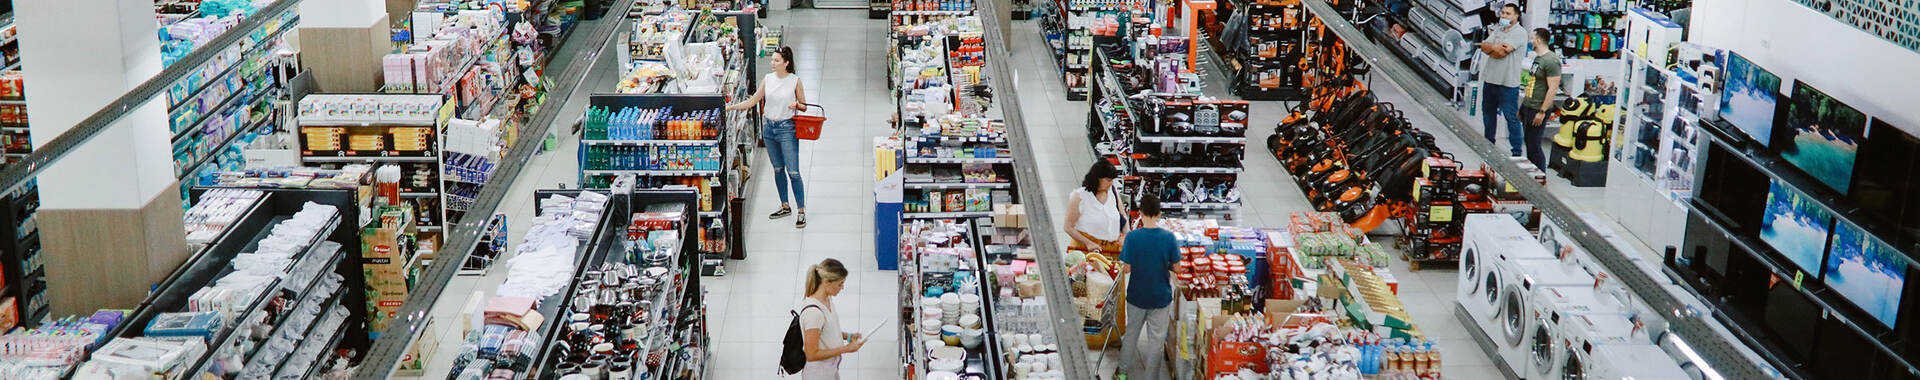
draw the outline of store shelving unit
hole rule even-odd
[[[701,212],[706,228],[702,228],[702,246],[711,245],[703,257],[712,275],[724,274],[724,259],[745,259],[743,223],[737,223],[753,185],[750,159],[759,148],[759,110],[724,111],[723,106],[728,99],[744,99],[758,87],[757,65],[752,48],[761,42],[756,30],[756,13],[733,11],[690,14],[677,7],[643,13],[644,18],[636,18],[634,30],[647,30],[627,36],[628,48],[616,50],[626,78],[640,64],[661,64],[679,72],[711,68],[686,66],[685,57],[689,48],[712,45],[718,49],[724,69],[715,92],[698,93],[674,79],[655,88],[633,90],[622,88],[627,94],[594,94],[589,107],[609,107],[615,111],[628,106],[646,109],[672,105],[675,115],[697,110],[719,110],[719,121],[702,128],[717,129],[717,133],[697,139],[611,141],[602,139],[584,139],[580,159],[585,163],[588,150],[605,148],[670,149],[684,147],[710,147],[719,151],[718,163],[694,170],[606,170],[612,168],[583,163],[582,184],[590,188],[605,186],[614,175],[627,174],[641,177],[642,188],[656,187],[665,181],[707,179],[698,186],[708,196]],[[732,26],[738,46],[719,31],[706,29],[715,26]],[[722,227],[711,228],[716,221]]]
[[[1108,56],[1110,49],[1098,49],[1094,59],[1113,64],[1097,66],[1092,73],[1094,82],[1087,129],[1096,157],[1110,161],[1125,174],[1120,183],[1123,194],[1135,194],[1127,199],[1155,193],[1169,212],[1208,214],[1229,213],[1238,207],[1238,202],[1223,202],[1209,195],[1189,200],[1180,184],[1190,182],[1209,187],[1238,180],[1247,139],[1245,135],[1250,108],[1246,102],[1202,100],[1191,94],[1155,92],[1144,98],[1134,99],[1127,95],[1148,91],[1147,87],[1122,80],[1132,71],[1145,70],[1150,74],[1157,72],[1129,64],[1136,58]],[[1179,127],[1167,119],[1172,115],[1191,121]],[[1095,45],[1105,46],[1116,43],[1105,39],[1096,39]],[[1206,127],[1210,132],[1201,132],[1203,123],[1214,123]],[[1216,162],[1220,156],[1230,158],[1229,162]],[[1236,113],[1242,117],[1237,122],[1229,119]],[[1166,196],[1169,191],[1181,192],[1173,197]],[[1209,160],[1195,162],[1196,157]],[[1239,126],[1226,129],[1230,123]],[[1195,191],[1209,192],[1202,188]]]
[[[0,231],[11,231],[12,239],[0,239],[0,275],[4,275],[4,289],[0,289],[0,297],[14,299],[16,310],[0,312],[15,315],[21,326],[32,327],[49,318],[51,312],[49,300],[46,294],[45,267],[36,215],[38,200],[37,186],[29,185],[0,197]]]
[[[653,308],[644,312],[649,323],[635,330],[647,333],[635,350],[641,356],[631,374],[635,378],[687,378],[686,373],[704,374],[708,347],[710,343],[705,312],[700,253],[697,246],[685,243],[695,241],[699,220],[690,211],[698,207],[700,194],[685,190],[635,190],[632,194],[616,194],[612,196],[593,235],[581,246],[572,284],[562,292],[539,303],[543,315],[572,309],[580,284],[587,282],[599,283],[599,269],[605,264],[621,263],[646,267],[646,263],[630,263],[627,249],[634,214],[648,212],[681,212],[684,218],[676,224],[682,243],[663,268],[670,283],[660,285],[654,299],[643,300]],[[541,340],[540,351],[533,356],[533,368],[520,374],[529,379],[550,379],[560,377],[558,364],[565,360],[565,342],[573,332],[556,321],[548,321],[537,333]],[[536,198],[577,194],[579,190],[543,190],[536,193]],[[646,352],[666,351],[658,365],[646,365]]]
[[[333,167],[350,164],[398,165],[402,168],[401,191],[403,199],[412,202],[418,207],[415,222],[422,231],[437,232],[452,221],[446,211],[444,195],[448,181],[444,181],[442,132],[455,110],[453,99],[443,99],[442,106],[432,113],[440,115],[435,121],[343,121],[313,118],[302,118],[297,121],[300,144],[300,162],[305,166]],[[426,135],[426,145],[399,149],[395,142],[402,136]],[[350,136],[366,136],[378,139],[377,150],[359,149],[350,141]],[[417,96],[438,97],[438,95],[367,95],[371,97],[404,97]]]
[[[357,195],[347,190],[260,190],[266,193],[237,221],[208,247],[196,253],[157,286],[155,291],[133,311],[111,335],[124,338],[139,337],[150,321],[160,314],[186,310],[189,298],[202,288],[233,270],[231,261],[242,252],[253,252],[258,243],[272,232],[274,226],[302,208],[303,203],[312,202],[335,206],[337,210],[329,225],[310,239],[306,252],[289,264],[290,270],[312,260],[325,260],[324,269],[305,283],[293,283],[287,278],[276,280],[233,321],[246,321],[265,311],[272,299],[281,298],[329,305],[325,310],[344,308],[349,316],[329,329],[316,329],[324,323],[312,322],[304,336],[328,336],[328,346],[363,350],[369,342],[366,338],[365,310],[346,306],[364,303],[364,283],[359,268],[343,264],[357,255],[344,248],[359,246]],[[238,324],[228,324],[209,341],[209,350],[179,373],[196,375],[207,372],[224,349],[241,339],[251,339],[249,333],[237,330]],[[277,331],[289,322],[288,313],[305,302],[291,302],[266,321],[269,330]],[[289,358],[258,357],[264,350],[257,349],[241,355],[246,363],[273,364],[277,369]],[[313,293],[329,272],[343,278],[337,288],[321,293]],[[195,188],[192,192],[196,198],[205,188]],[[326,246],[340,249],[325,251]],[[256,342],[253,347],[258,347],[265,342]]]
[[[290,92],[285,79],[293,76],[274,53],[290,30],[296,29],[299,22],[298,12],[286,12],[238,44],[228,47],[218,58],[199,67],[195,73],[177,82],[167,91],[166,102],[171,126],[175,176],[182,179],[182,190],[197,184],[196,175],[207,171],[236,168],[240,160],[237,155],[224,154],[235,144],[249,139],[258,131],[271,131],[278,122],[278,101]]]
[[[1067,88],[1067,99],[1076,101],[1089,99],[1090,63],[1099,62],[1093,55],[1095,37],[1119,37],[1130,42],[1134,31],[1136,17],[1150,14],[1146,9],[1148,2],[1134,1],[1097,5],[1082,0],[1048,0],[1053,10],[1044,12],[1046,16],[1043,29],[1053,49]],[[1117,20],[1117,25],[1109,25],[1097,31],[1092,27],[1101,20]]]
[[[1000,122],[983,119],[942,119],[934,122],[944,125],[951,123],[969,123],[979,127],[970,132],[965,128],[947,128],[940,126],[904,129],[901,138],[903,144],[902,195],[905,207],[902,219],[971,218],[992,216],[993,205],[1019,203],[1019,189],[1012,181],[1014,160],[1006,154],[1007,146]],[[921,131],[938,130],[939,135],[926,135]],[[963,158],[955,155],[972,155]]]
[[[1220,41],[1240,45],[1237,49],[1226,49],[1242,53],[1232,55],[1227,66],[1235,74],[1230,76],[1231,88],[1235,93],[1248,100],[1303,100],[1306,96],[1303,87],[1306,82],[1303,62],[1307,57],[1310,16],[1297,0],[1251,0],[1247,2],[1232,2],[1234,12],[1248,12],[1247,40],[1241,41]]]
[[[1444,94],[1451,94],[1458,103],[1477,98],[1469,95],[1475,51],[1470,43],[1484,39],[1485,31],[1480,8],[1464,9],[1455,1],[1441,0],[1419,2],[1398,12],[1379,12],[1377,17],[1357,16],[1362,20],[1372,19],[1360,27],[1370,39],[1385,47],[1413,67],[1430,86]],[[1340,9],[1360,9],[1365,1],[1348,0],[1333,3]],[[1396,33],[1393,26],[1399,26],[1405,33]]]
[[[912,23],[902,24],[905,20],[895,18],[896,29],[888,35],[891,39],[888,72],[897,117],[894,121],[896,129],[920,127],[929,121],[924,111],[932,106],[925,99],[937,94],[928,94],[946,88],[946,100],[952,102],[953,111],[965,115],[981,114],[992,105],[979,101],[969,87],[990,85],[991,81],[981,69],[985,63],[984,55],[977,55],[983,47],[980,33],[976,31],[944,31],[923,35],[900,32],[900,28],[918,24]],[[925,60],[909,61],[903,57],[917,54],[942,56],[937,66]],[[952,12],[955,17],[970,15],[971,11]],[[958,56],[977,56],[981,59],[962,59]],[[937,69],[938,73],[929,77],[926,73]],[[969,73],[981,73],[979,78]]]
[[[743,211],[738,201],[740,185],[734,162],[742,159],[731,146],[736,143],[730,131],[741,126],[724,127],[738,121],[720,110],[725,106],[725,97],[715,94],[593,94],[589,102],[590,107],[617,110],[625,108],[652,109],[671,108],[674,115],[698,112],[716,112],[719,119],[702,125],[705,135],[714,137],[695,140],[604,140],[604,136],[589,136],[581,141],[577,158],[581,161],[580,182],[584,188],[604,188],[611,184],[615,177],[625,175],[637,177],[638,187],[651,189],[672,186],[685,186],[696,189],[701,196],[694,211],[699,214],[702,227],[718,223],[729,231],[721,236],[704,236],[695,247],[724,242],[727,246],[719,252],[738,257],[743,246],[738,230]],[[682,169],[634,169],[614,167],[614,159],[601,157],[616,149],[626,151],[625,157],[654,157],[656,163],[666,163],[669,152],[688,148],[698,148],[710,151],[689,157],[707,161],[706,167]],[[632,161],[621,165],[628,167],[653,167],[644,162]]]
[[[954,226],[961,228],[959,242],[951,239],[936,242],[902,241],[899,249],[901,265],[899,270],[898,323],[901,368],[898,373],[901,379],[919,378],[932,368],[929,341],[923,338],[920,330],[923,320],[921,309],[925,307],[939,308],[939,305],[928,305],[923,301],[928,286],[940,286],[952,292],[980,298],[977,314],[982,318],[982,342],[975,349],[966,349],[966,363],[979,358],[984,367],[981,371],[989,378],[1004,378],[1001,366],[1005,364],[998,335],[992,324],[995,298],[984,292],[985,281],[974,284],[968,289],[952,290],[956,286],[954,275],[958,272],[982,273],[986,267],[981,249],[983,245],[975,223],[987,223],[986,219],[956,219],[907,222],[901,225],[903,235],[914,234],[922,228],[943,228]],[[922,259],[933,254],[926,252],[934,249],[953,249],[970,250],[970,257],[959,260],[963,266],[951,268],[947,271],[932,270],[934,264],[922,265]]]
[[[1701,94],[1699,85],[1682,80],[1681,75],[1694,75],[1685,68],[1668,69],[1669,51],[1668,46],[1679,41],[1680,28],[1660,16],[1636,8],[1629,17],[1629,28],[1635,29],[1633,45],[1647,44],[1645,49],[1636,48],[1623,52],[1622,57],[1626,62],[1626,81],[1618,87],[1621,109],[1610,135],[1606,188],[1608,209],[1620,210],[1611,214],[1630,233],[1652,245],[1661,246],[1680,243],[1680,232],[1664,227],[1682,222],[1687,214],[1684,205],[1695,184],[1695,154],[1702,143],[1698,116],[1690,112],[1682,114],[1679,104],[1682,92]],[[1698,109],[1717,109],[1717,95],[1699,97],[1703,103]]]
[[[1625,28],[1616,28],[1617,24],[1625,22],[1630,1],[1624,0],[1580,1],[1564,0],[1552,0],[1546,10],[1548,19],[1544,22],[1552,35],[1552,43],[1566,59],[1619,59],[1624,51],[1626,35]]]

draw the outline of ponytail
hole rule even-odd
[[[807,273],[805,286],[806,296],[812,296],[817,292],[821,284],[831,281],[837,281],[844,280],[848,273],[842,263],[835,259],[828,258],[817,264],[810,266]]]

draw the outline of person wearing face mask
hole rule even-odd
[[[1524,135],[1525,154],[1528,160],[1538,167],[1546,168],[1546,159],[1540,147],[1549,114],[1548,110],[1559,109],[1552,103],[1558,94],[1562,72],[1562,63],[1560,55],[1551,48],[1549,31],[1544,28],[1536,28],[1532,30],[1530,43],[1535,54],[1531,68],[1528,72],[1532,78],[1531,89],[1528,96],[1523,100],[1520,109],[1520,117],[1526,124]]]
[[[1523,155],[1522,149],[1526,145],[1522,140],[1525,133],[1518,112],[1523,57],[1515,55],[1528,43],[1527,30],[1519,24],[1520,8],[1515,4],[1510,3],[1502,5],[1497,23],[1489,28],[1487,38],[1475,46],[1486,55],[1481,65],[1479,76],[1483,83],[1482,100],[1483,134],[1489,143],[1494,142],[1497,132],[1497,118],[1503,116],[1506,120],[1509,134],[1508,139],[1512,156],[1519,157]]]

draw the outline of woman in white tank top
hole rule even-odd
[[[792,49],[784,46],[778,49],[771,59],[772,70],[762,79],[760,87],[749,98],[727,106],[727,110],[747,110],[764,103],[763,113],[764,121],[761,136],[771,164],[781,203],[780,209],[770,215],[769,219],[779,219],[795,213],[796,209],[789,206],[789,188],[793,200],[797,205],[796,229],[806,227],[804,189],[799,168],[798,141],[792,119],[796,112],[807,108],[803,87],[797,75],[792,70]]]
[[[1072,238],[1070,249],[1088,250],[1118,255],[1125,225],[1117,193],[1114,189],[1113,182],[1120,175],[1119,171],[1108,162],[1102,160],[1096,162],[1083,178],[1082,186],[1074,190],[1069,196],[1065,226],[1067,235]]]

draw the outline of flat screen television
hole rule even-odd
[[[1810,197],[1777,180],[1771,182],[1765,207],[1759,236],[1761,240],[1802,270],[1812,275],[1819,274],[1834,220],[1829,212]]]
[[[1920,155],[1920,139],[1895,127],[1885,119],[1875,118],[1869,128],[1872,132],[1861,147],[1857,160],[1863,164],[1857,167],[1848,195],[1849,203],[1882,222],[1894,225],[1910,225],[1901,223],[1905,219],[1903,214],[1915,203],[1920,203],[1920,197],[1914,197],[1920,190]],[[1887,240],[1897,246],[1904,240],[1896,238]]]
[[[1768,144],[1772,136],[1782,81],[1780,77],[1756,65],[1737,53],[1728,52],[1724,67],[1725,79],[1720,100],[1720,117],[1736,127],[1750,138],[1764,146]]]
[[[1828,287],[1890,329],[1896,326],[1907,274],[1909,269],[1909,261],[1903,253],[1852,223],[1842,222],[1836,225],[1832,247],[1824,264],[1823,278]]]
[[[1787,161],[1841,194],[1848,194],[1856,156],[1864,136],[1868,120],[1865,114],[1796,79],[1792,97],[1788,103],[1784,128],[1774,133],[1772,146]]]
[[[1824,309],[1802,294],[1790,284],[1791,279],[1783,279],[1767,284],[1766,301],[1762,315],[1765,326],[1769,329],[1779,346],[1790,354],[1794,359],[1803,360],[1811,359],[1817,335],[1815,329],[1820,323]]]

